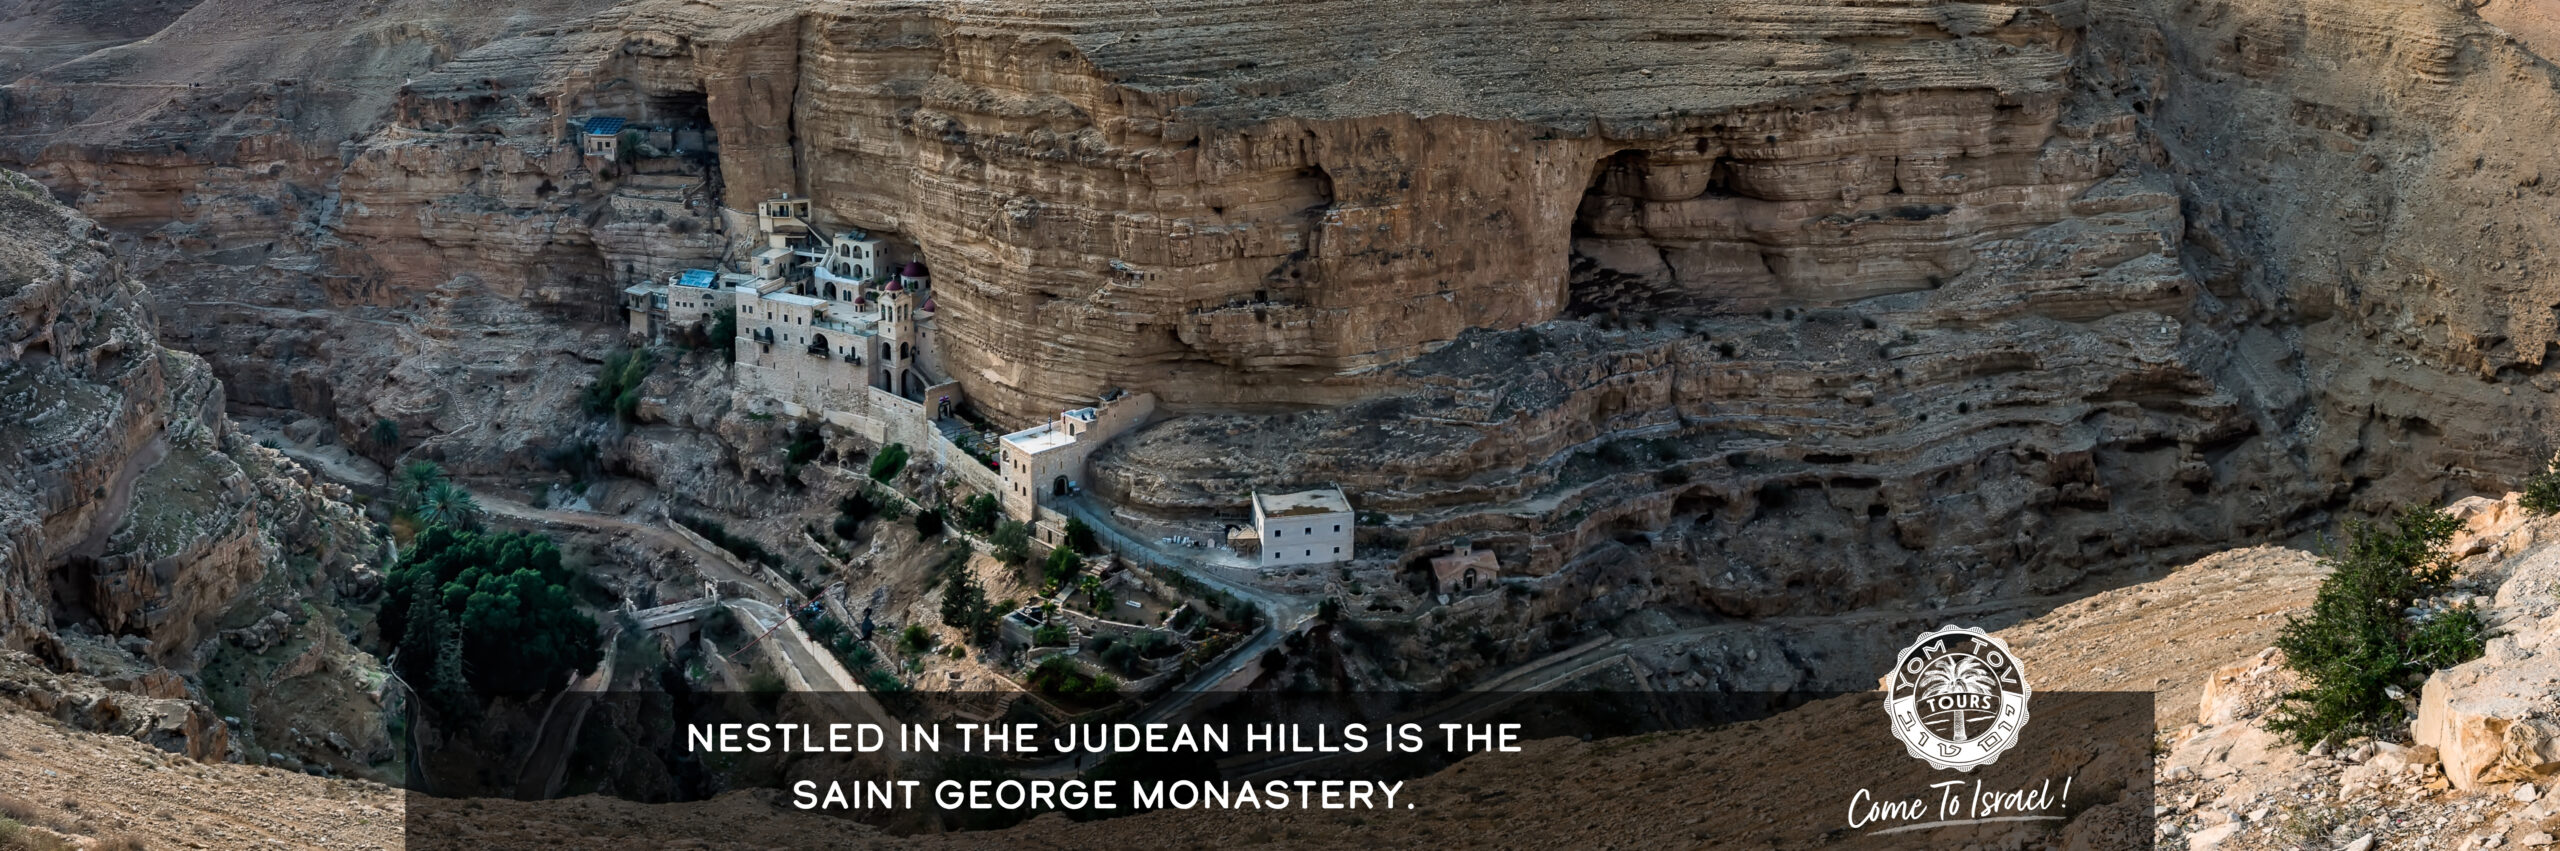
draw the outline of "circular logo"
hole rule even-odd
[[[2030,691],[2022,666],[2003,641],[1982,631],[1949,625],[1923,636],[1895,656],[1895,665],[1886,677],[1886,707],[1895,737],[1903,741],[1912,756],[1927,761],[1933,768],[1966,771],[1992,763],[2015,742],[2027,720]]]

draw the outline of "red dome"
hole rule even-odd
[[[899,281],[893,279],[886,284],[882,289],[886,292],[900,292],[904,290]]]
[[[903,268],[901,274],[906,277],[917,278],[927,277],[924,265],[919,261],[910,260]]]

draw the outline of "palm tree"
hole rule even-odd
[[[466,528],[475,523],[481,511],[474,497],[466,490],[448,481],[440,481],[428,488],[421,499],[417,511],[419,519],[431,525],[442,525],[454,528]]]
[[[1931,663],[1918,681],[1917,688],[1922,699],[1954,694],[1973,695],[1988,695],[1994,693],[1995,685],[1991,671],[1975,655],[1949,654]],[[1969,740],[1964,711],[1959,707],[1953,714],[1955,723],[1954,740],[1960,742]]]
[[[434,461],[420,460],[408,463],[400,471],[395,493],[401,505],[418,506],[432,488],[447,483],[447,475]]]

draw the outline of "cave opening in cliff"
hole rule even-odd
[[[1567,275],[1566,315],[1579,318],[1598,318],[1613,322],[1702,312],[1705,304],[1680,286],[1670,249],[1647,226],[1648,183],[1656,166],[1651,152],[1629,148],[1604,157],[1595,164],[1573,219]],[[1710,161],[1707,195],[1723,195],[1730,170],[1720,161]]]

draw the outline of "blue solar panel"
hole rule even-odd
[[[680,277],[678,283],[683,286],[706,288],[712,287],[715,276],[713,271],[705,269],[685,270]]]
[[[600,116],[587,119],[585,123],[585,132],[589,135],[613,135],[619,132],[626,124],[626,119],[619,117],[611,117]]]

